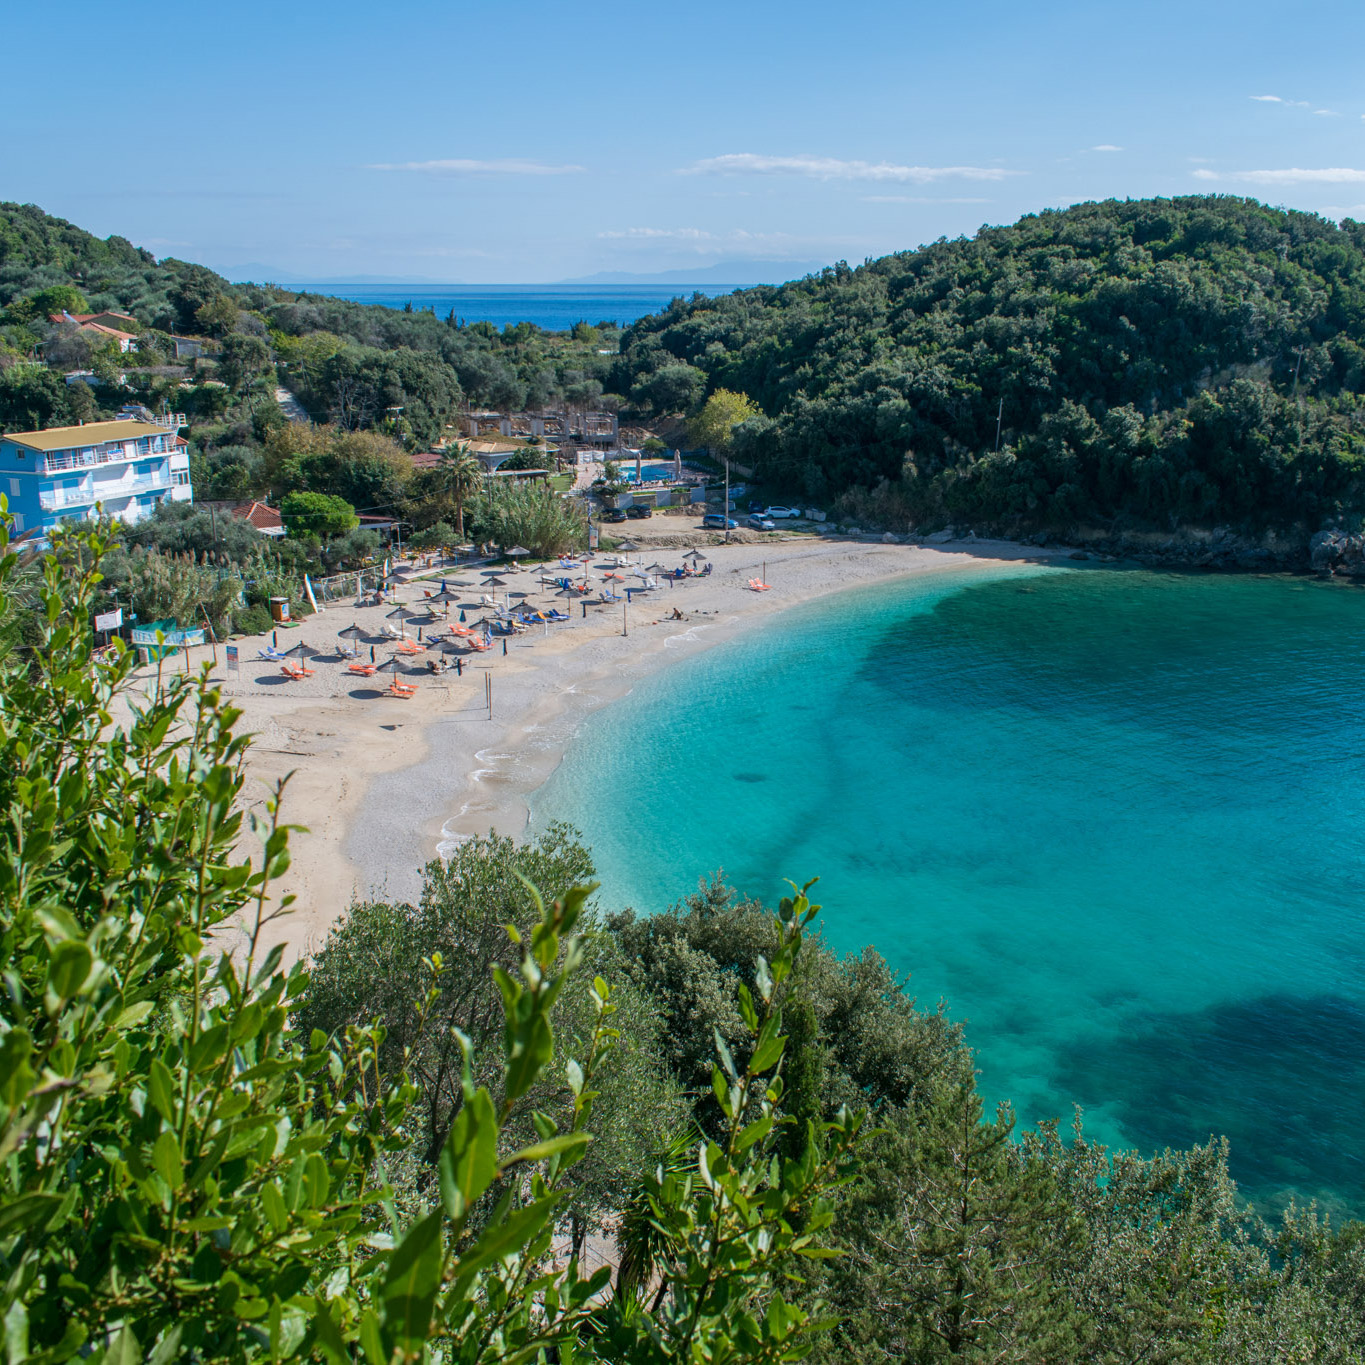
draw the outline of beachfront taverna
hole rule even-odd
[[[0,488],[15,519],[13,534],[33,533],[42,541],[54,527],[97,517],[98,511],[131,523],[150,515],[162,500],[193,501],[187,443],[178,435],[178,428],[165,419],[103,421],[39,431],[0,434]]]

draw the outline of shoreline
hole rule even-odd
[[[243,715],[240,726],[255,736],[247,758],[249,799],[260,810],[273,783],[290,775],[281,811],[284,822],[307,828],[291,836],[291,863],[276,892],[296,897],[288,914],[267,927],[266,947],[282,942],[289,957],[311,955],[355,897],[412,900],[420,893],[422,867],[466,837],[490,832],[518,837],[529,820],[528,798],[552,775],[585,718],[628,693],[642,678],[733,638],[748,624],[771,620],[786,609],[857,587],[999,563],[1065,563],[1066,553],[1003,542],[972,540],[932,546],[796,539],[701,548],[715,566],[712,575],[658,588],[629,606],[626,636],[619,607],[599,607],[562,624],[509,639],[507,655],[467,656],[464,676],[413,674],[420,691],[410,702],[388,697],[381,682],[352,678],[336,657],[310,661],[314,676],[289,683],[275,665],[253,657],[269,636],[238,640],[242,672],[227,675],[221,655],[212,675]],[[282,648],[299,642],[333,652],[338,630],[354,621],[376,632],[388,608],[335,605],[279,636]],[[639,559],[676,563],[680,550],[651,545],[642,536]],[[751,592],[745,583],[766,563],[770,592]],[[402,600],[420,599],[424,584],[418,580],[398,593]],[[191,651],[191,669],[212,658],[208,647]],[[508,587],[530,587],[535,574],[513,575]],[[485,676],[492,679],[493,718],[484,705]],[[674,606],[686,615],[682,622],[662,619]],[[376,641],[378,661],[390,652]]]

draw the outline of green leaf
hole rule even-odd
[[[319,1297],[314,1297],[315,1311],[313,1321],[317,1344],[327,1358],[341,1365],[350,1365],[351,1357],[326,1301]]]
[[[48,986],[59,999],[66,1000],[73,998],[90,975],[94,959],[90,947],[81,939],[66,939],[58,944],[53,950],[48,969]]]
[[[148,1073],[148,1095],[157,1113],[168,1123],[175,1123],[174,1083],[170,1070],[159,1058],[153,1058]]]
[[[31,1193],[0,1204],[0,1237],[6,1237],[24,1228],[45,1222],[60,1205],[61,1199],[56,1194],[40,1193]]]
[[[485,1191],[497,1173],[498,1123],[491,1099],[486,1089],[481,1087],[462,1107],[452,1126],[438,1162],[438,1176],[443,1206],[452,1219],[459,1220],[467,1216],[468,1210]]]
[[[442,1259],[442,1211],[437,1209],[413,1225],[391,1256],[382,1294],[386,1356],[397,1348],[408,1358],[420,1357],[427,1334],[440,1280]]]
[[[749,1061],[749,1075],[758,1076],[776,1063],[782,1054],[782,1048],[786,1047],[786,1039],[775,1030],[759,1042],[759,1046],[753,1050],[753,1056]]]
[[[142,1365],[143,1355],[135,1335],[130,1327],[124,1326],[117,1334],[106,1349],[100,1365]]]
[[[361,1317],[359,1339],[370,1365],[387,1365],[388,1358],[383,1345],[379,1321],[373,1310],[367,1308]]]
[[[152,1157],[153,1165],[172,1192],[178,1190],[183,1180],[183,1163],[179,1144],[173,1132],[165,1130],[157,1138],[153,1148]]]
[[[503,1170],[517,1163],[540,1161],[562,1152],[582,1150],[591,1139],[589,1134],[582,1132],[572,1132],[555,1136],[522,1149],[509,1157],[502,1163]]]
[[[7,1361],[12,1365],[19,1365],[28,1356],[29,1332],[29,1321],[26,1308],[22,1300],[16,1299],[10,1306],[4,1318],[4,1329]]]
[[[548,1224],[561,1197],[554,1195],[510,1213],[504,1218],[486,1227],[474,1245],[461,1256],[457,1268],[456,1293],[460,1294],[474,1275],[494,1261],[518,1252]]]

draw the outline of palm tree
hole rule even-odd
[[[464,524],[463,517],[465,500],[480,487],[485,471],[481,462],[475,457],[467,444],[461,442],[443,452],[439,467],[443,491],[455,501],[457,512],[457,530],[460,540],[464,540]]]

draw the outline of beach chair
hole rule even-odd
[[[406,639],[405,633],[400,629],[391,625],[386,622],[380,628],[382,634],[389,639],[399,640]]]
[[[425,645],[415,641],[406,639],[395,647],[395,653],[407,655],[414,655],[424,653],[426,649]]]
[[[258,658],[269,661],[276,662],[283,661],[287,656],[282,652],[270,646],[266,646],[258,649]]]
[[[403,683],[395,680],[387,690],[390,695],[406,699],[412,699],[418,689],[415,684]]]
[[[291,680],[300,681],[306,676],[308,671],[295,664],[289,663],[282,664],[281,670],[284,675]]]
[[[566,621],[571,619],[569,614],[552,609],[547,615],[547,619],[553,622]]]
[[[363,663],[357,662],[349,665],[346,672],[359,676],[370,677],[374,676],[377,671],[377,665],[372,663]]]
[[[769,590],[770,586],[757,578],[748,580],[748,585],[753,591],[760,592]]]
[[[471,650],[478,652],[485,652],[492,649],[492,642],[471,638],[468,643]]]

